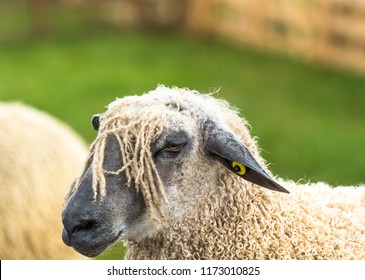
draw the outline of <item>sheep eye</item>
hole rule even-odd
[[[178,131],[169,131],[154,142],[151,146],[151,151],[155,160],[166,160],[179,158],[187,152],[189,151],[190,144],[189,143],[190,138],[185,131],[182,130]]]
[[[164,147],[164,151],[170,152],[172,153],[176,153],[178,152],[184,147],[185,143],[181,144],[171,144],[165,148]]]
[[[95,130],[98,130],[100,125],[100,117],[101,115],[99,114],[97,114],[93,116],[91,121],[92,125]]]
[[[231,164],[231,168],[232,167],[234,172],[239,175],[244,175],[246,172],[246,167],[242,164],[235,161],[234,160]]]

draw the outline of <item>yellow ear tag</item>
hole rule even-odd
[[[236,174],[240,175],[244,175],[246,172],[246,167],[242,164],[235,161],[234,160],[231,164],[231,165],[234,170]]]

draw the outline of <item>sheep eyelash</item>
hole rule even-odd
[[[164,147],[158,151],[157,151],[156,155],[157,154],[161,152],[165,152],[174,153],[178,153],[186,146],[187,142],[183,142],[185,143],[178,143],[180,144],[174,143],[170,143],[168,144]]]

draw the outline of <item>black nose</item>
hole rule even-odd
[[[81,235],[93,229],[97,224],[98,223],[94,220],[90,219],[83,219],[74,217],[70,219],[63,219],[64,228],[62,234],[62,238],[65,244],[69,246],[72,246],[72,241],[79,235]]]

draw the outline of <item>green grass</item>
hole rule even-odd
[[[326,181],[332,184],[358,184],[365,181],[365,77],[342,71],[308,65],[278,55],[261,53],[250,49],[232,45],[222,41],[169,34],[156,34],[125,32],[98,33],[89,36],[71,35],[47,39],[46,41],[0,45],[0,100],[21,100],[36,107],[49,112],[68,123],[90,142],[96,136],[89,123],[92,114],[104,111],[106,105],[118,97],[145,92],[156,87],[157,83],[193,88],[205,93],[220,88],[219,96],[227,99],[238,108],[252,126],[252,133],[258,136],[263,155],[269,162],[274,173],[285,178],[309,181]]]

